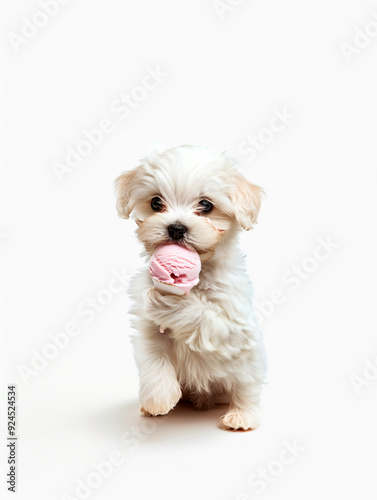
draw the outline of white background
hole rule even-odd
[[[6,333],[7,365],[1,392],[2,432],[5,428],[6,383],[18,384],[18,499],[77,497],[76,485],[94,471],[93,462],[105,461],[114,449],[122,453],[123,463],[88,496],[100,499],[204,498],[233,500],[250,498],[375,499],[377,384],[372,367],[358,392],[351,377],[362,377],[367,360],[376,364],[376,140],[377,38],[354,42],[357,31],[377,17],[377,2],[364,1],[245,0],[220,15],[211,0],[71,0],[16,52],[8,39],[10,32],[20,35],[24,23],[42,9],[36,0],[5,1],[6,166],[1,196],[0,250],[5,278],[4,324]],[[223,407],[201,413],[183,405],[165,418],[146,422],[138,414],[138,380],[129,339],[128,298],[122,291],[88,321],[77,312],[82,304],[108,287],[114,271],[131,276],[141,264],[133,223],[116,217],[112,182],[121,171],[133,167],[158,139],[168,145],[203,144],[239,157],[245,175],[268,192],[256,230],[241,236],[258,302],[265,311],[263,325],[270,367],[264,398],[264,423],[258,432],[230,433],[216,428]],[[76,147],[84,129],[95,129],[104,117],[113,121],[113,130],[81,163],[59,181],[51,164],[64,161],[67,146]],[[34,349],[40,352],[69,322],[76,322],[82,331],[25,383],[20,376],[20,366],[31,367]],[[142,83],[147,67],[157,66],[168,75],[122,120],[111,109],[112,103]],[[251,161],[239,151],[242,143],[267,127],[275,111],[285,109],[294,117]],[[319,263],[311,260],[320,237],[336,243],[336,248]],[[279,463],[282,450],[295,441],[300,450],[289,464]],[[283,278],[303,264],[308,270],[293,289]],[[267,469],[270,480],[258,489],[251,483],[261,469]],[[342,43],[364,45],[347,59]],[[272,307],[270,300],[275,288],[281,290],[282,303]],[[2,470],[5,471],[5,436],[1,442]],[[6,491],[4,471],[0,487]]]

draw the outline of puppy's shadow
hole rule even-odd
[[[217,430],[218,419],[226,412],[229,404],[216,404],[213,408],[206,410],[199,410],[193,406],[189,401],[181,400],[173,410],[166,415],[154,417],[147,417],[140,413],[140,403],[136,400],[130,400],[118,405],[105,408],[94,414],[92,413],[90,419],[90,426],[94,432],[121,440],[125,436],[134,436],[139,434],[144,439],[150,443],[157,442],[174,441],[179,436],[185,435],[188,438],[204,436],[208,437],[208,431],[213,430]]]

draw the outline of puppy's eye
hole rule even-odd
[[[199,200],[199,204],[202,208],[201,209],[201,213],[203,213],[207,214],[211,212],[213,208],[213,204],[210,201],[206,200],[201,200],[200,202]]]
[[[159,212],[161,212],[163,209],[163,203],[160,197],[156,196],[157,197],[152,198],[151,203],[151,207],[154,211]]]

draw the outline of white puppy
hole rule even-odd
[[[132,312],[134,319],[133,325],[139,333],[133,339],[136,359],[140,375],[140,395],[141,411],[147,415],[163,415],[173,409],[182,396],[189,399],[201,408],[212,406],[218,397],[226,395],[230,404],[228,411],[220,419],[219,426],[224,429],[239,430],[256,429],[260,423],[259,399],[266,369],[265,355],[260,333],[252,311],[252,287],[245,270],[244,259],[237,240],[241,229],[250,230],[256,222],[261,200],[262,190],[245,179],[237,170],[235,161],[225,154],[219,154],[200,146],[183,146],[152,153],[142,160],[140,166],[120,175],[115,182],[118,214],[126,219],[132,215],[138,225],[137,236],[143,244],[148,262],[157,246],[173,241],[199,253],[202,263],[199,283],[188,296],[165,294],[154,288],[147,266],[134,279],[130,290],[134,301]],[[165,331],[161,334],[159,326],[164,325]]]

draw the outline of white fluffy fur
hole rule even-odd
[[[136,359],[140,375],[140,395],[141,411],[147,415],[162,415],[172,410],[181,397],[188,398],[201,408],[213,405],[218,397],[226,395],[230,404],[227,412],[220,419],[219,426],[224,429],[243,430],[258,428],[260,421],[259,399],[266,369],[265,356],[260,332],[252,312],[252,287],[245,270],[244,259],[238,244],[238,234],[242,228],[249,229],[256,223],[262,190],[248,181],[237,171],[236,162],[224,154],[218,154],[201,146],[183,146],[154,152],[142,160],[140,166],[124,173],[116,180],[117,210],[123,218],[134,217],[138,225],[137,234],[144,246],[147,265],[134,278],[130,291],[134,301],[132,312],[137,333],[133,338]],[[163,293],[154,288],[148,272],[149,259],[158,245],[169,242],[167,226],[176,221],[188,227],[183,245],[198,252],[203,263],[199,284],[192,289],[189,296],[179,296]],[[209,199],[215,207],[209,215],[210,221],[198,212],[198,202],[202,199]],[[165,210],[158,214],[151,209],[151,199],[158,195],[164,200]],[[166,330],[160,334],[160,325]]]

